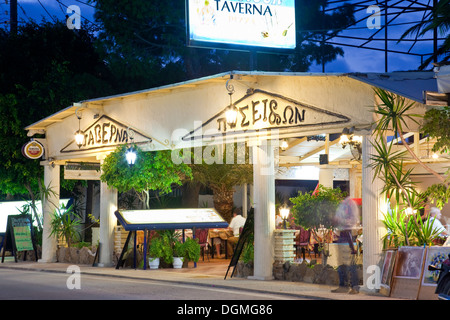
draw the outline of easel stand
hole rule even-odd
[[[123,267],[124,262],[123,257],[128,248],[129,242],[129,240],[130,242],[132,235],[134,239],[133,252],[133,268],[137,270],[137,254],[136,256],[137,250],[137,230],[134,230],[129,232],[123,248],[117,264],[115,269],[120,269],[118,268]],[[144,253],[143,259],[144,261],[143,270],[146,270],[147,264],[146,258],[147,254],[147,246],[148,230],[144,228],[144,246],[143,255]]]
[[[239,238],[235,249],[226,273],[224,279],[225,280],[228,274],[230,268],[233,267],[233,269],[232,273],[230,277],[233,277],[240,256],[245,245],[248,241],[250,236],[254,231],[254,214],[253,207],[248,214],[247,218],[244,225],[242,233],[239,236]]]
[[[32,224],[32,219],[30,215],[20,214],[22,215],[12,215],[8,216],[7,225],[2,256],[2,263],[4,263],[5,253],[6,251],[10,251],[14,257],[15,262],[18,263],[17,252],[24,251],[23,260],[24,262],[26,259],[27,251],[34,251],[35,261],[38,261],[38,258],[35,240]]]

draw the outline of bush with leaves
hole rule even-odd
[[[146,152],[135,145],[133,146],[137,154],[136,162],[132,168],[127,163],[125,156],[128,146],[126,145],[121,145],[113,152],[107,156],[102,166],[102,170],[101,181],[105,182],[110,186],[115,188],[120,192],[125,192],[131,190],[135,190],[144,204],[144,208],[149,208],[149,190],[158,190],[161,194],[172,192],[172,185],[181,185],[185,179],[192,179],[192,174],[191,170],[185,163],[175,164],[171,158],[171,150],[152,151]]]

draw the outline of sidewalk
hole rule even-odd
[[[285,295],[287,299],[297,298],[302,299],[333,300],[399,300],[381,295],[361,292],[357,294],[339,293],[332,293],[331,290],[337,288],[331,286],[305,283],[274,280],[265,281],[232,277],[230,277],[233,270],[231,267],[225,280],[224,278],[228,268],[228,261],[224,260],[220,261],[217,260],[209,262],[199,262],[196,268],[190,264],[188,268],[178,269],[167,269],[149,270],[122,268],[116,271],[115,267],[94,267],[87,265],[80,265],[81,274],[103,276],[117,277],[157,281],[173,282],[194,285],[269,293]],[[65,273],[70,264],[64,263],[48,263],[20,261],[16,263],[12,260],[6,261],[0,264],[0,273],[2,268],[32,271]]]

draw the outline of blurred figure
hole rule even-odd
[[[339,287],[331,291],[335,293],[346,292],[350,294],[359,294],[359,278],[357,273],[356,256],[357,251],[355,249],[352,236],[352,231],[358,227],[360,223],[358,206],[357,206],[356,202],[349,197],[348,197],[341,202],[336,211],[335,220],[337,227],[340,232],[339,237],[339,242],[347,242],[350,248],[352,255],[350,266],[345,265],[345,264],[338,267],[339,283]]]
[[[339,238],[339,242],[348,242],[352,254],[356,254],[352,237],[352,230],[356,229],[360,223],[359,215],[359,211],[356,203],[349,197],[348,197],[342,201],[338,207],[336,213],[335,220],[337,228],[340,232]]]

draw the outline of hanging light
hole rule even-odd
[[[288,207],[282,207],[284,208],[280,208],[280,215],[283,220],[283,226],[285,230],[286,228],[286,221],[289,215],[290,211]]]
[[[127,134],[131,141],[131,145],[127,150],[125,154],[126,160],[129,166],[131,167],[135,164],[137,157],[137,153],[135,149],[133,147],[134,132],[132,129],[128,128],[127,129]]]
[[[81,117],[81,113],[82,112],[78,113],[79,109],[78,107],[75,112],[76,115],[78,119],[79,127],[77,131],[76,131],[74,135],[75,135],[75,142],[80,149],[83,144],[84,140],[84,133],[80,128]]]
[[[231,84],[229,84],[229,81],[233,79],[232,76],[231,77],[226,83],[226,88],[228,92],[230,99],[230,103],[225,113],[226,119],[227,124],[233,129],[236,125],[237,121],[237,117],[238,111],[235,105],[233,104],[232,99],[232,95],[234,92],[234,86]]]
[[[237,120],[237,109],[234,105],[230,105],[225,113],[226,117],[226,121],[229,126],[233,128],[234,127],[236,126]],[[231,101],[231,96],[230,99]]]
[[[129,166],[131,167],[135,164],[137,157],[136,151],[135,151],[133,147],[129,147],[126,152],[125,157],[126,155],[126,160]]]

